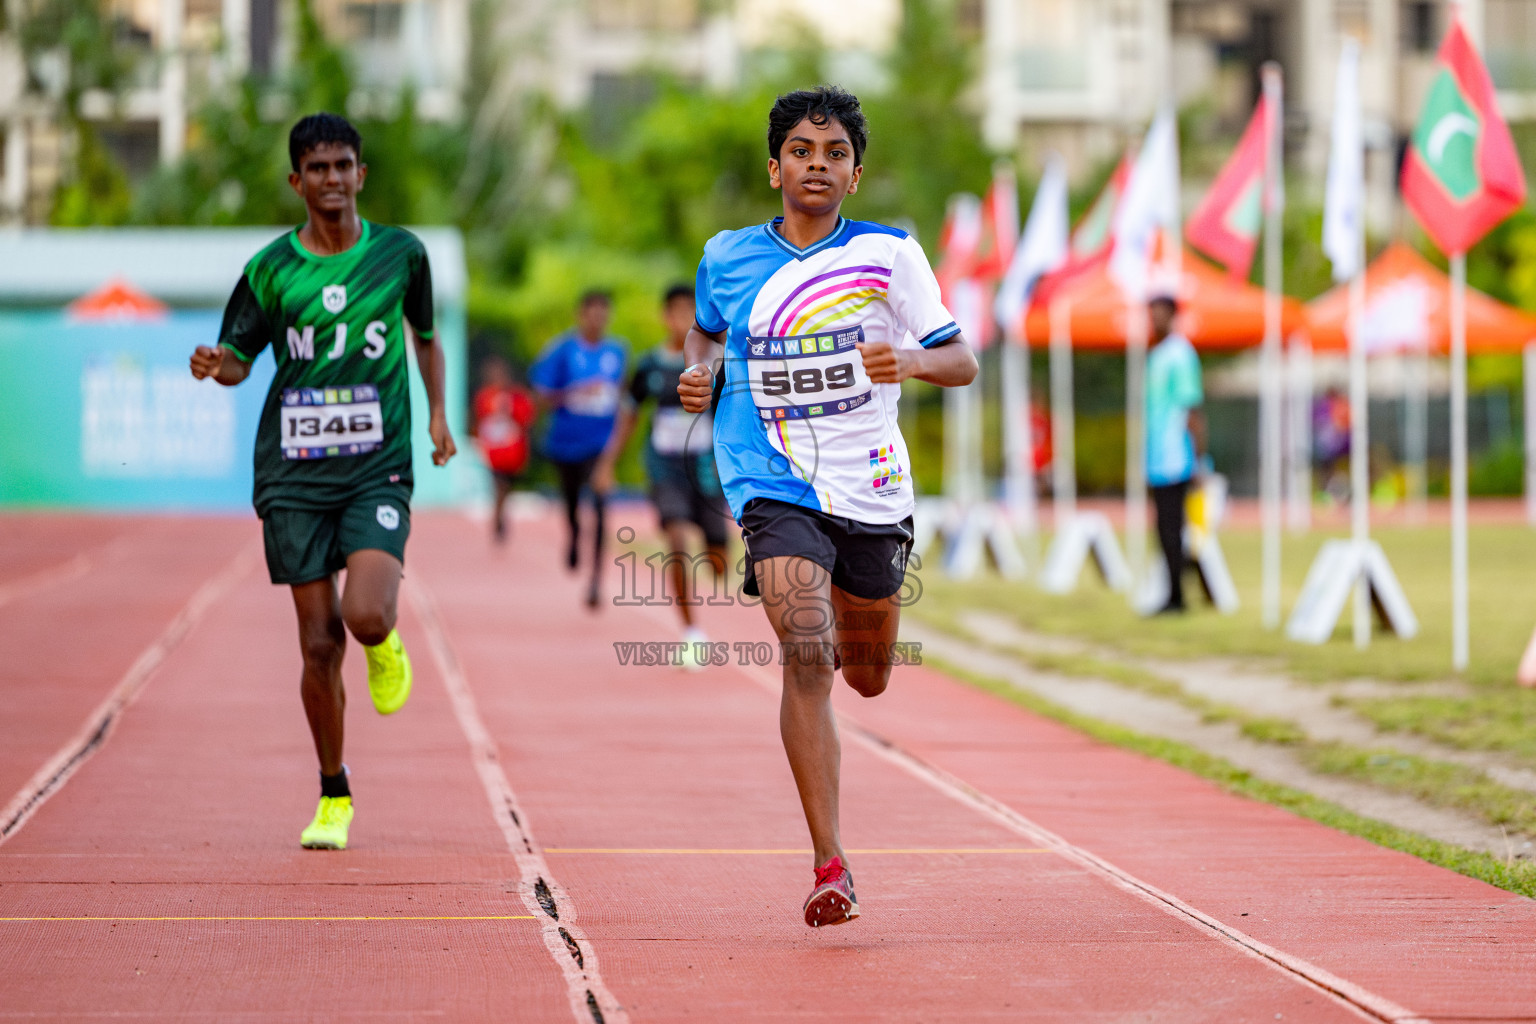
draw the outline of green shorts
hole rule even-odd
[[[385,487],[368,492],[341,505],[326,509],[270,508],[263,518],[263,534],[269,574],[272,584],[295,585],[324,579],[345,567],[348,555],[358,550],[373,549],[385,551],[402,562],[410,528],[409,490],[399,487]]]

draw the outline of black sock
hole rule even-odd
[[[322,797],[351,797],[348,781],[348,774],[345,768],[340,772],[331,776],[320,774]]]

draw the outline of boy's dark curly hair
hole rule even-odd
[[[779,159],[782,146],[790,131],[803,120],[808,119],[820,127],[835,118],[848,133],[854,152],[854,166],[862,166],[862,156],[868,142],[868,126],[857,97],[839,87],[823,85],[813,89],[799,90],[779,96],[769,114],[768,147],[771,157]]]
[[[321,112],[306,116],[296,123],[290,131],[289,142],[289,151],[292,168],[297,173],[300,169],[300,163],[305,154],[322,144],[335,144],[351,147],[360,163],[362,158],[362,141],[356,128],[341,115]]]

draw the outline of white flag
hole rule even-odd
[[[1114,246],[1109,263],[1109,273],[1127,295],[1138,301],[1145,295],[1153,244],[1160,229],[1176,250],[1179,233],[1179,171],[1176,117],[1171,104],[1165,104],[1146,133],[1122,200],[1116,210],[1113,226]]]
[[[1322,245],[1331,263],[1335,282],[1351,281],[1363,268],[1364,190],[1363,146],[1359,84],[1359,43],[1351,37],[1344,37],[1337,71],[1329,163],[1327,170]]]
[[[1013,327],[1027,307],[1035,286],[1041,276],[1060,267],[1068,257],[1069,220],[1067,180],[1063,160],[1054,152],[1048,159],[1031,207],[1021,240],[998,290],[994,305],[994,315],[1005,331]]]

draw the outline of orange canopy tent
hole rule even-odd
[[[1426,348],[1436,354],[1450,351],[1449,278],[1403,242],[1394,242],[1365,269],[1366,296],[1361,329],[1368,352],[1379,353]],[[1467,348],[1473,354],[1520,353],[1528,343],[1536,342],[1536,317],[1508,306],[1470,287],[1467,292]],[[1307,304],[1309,330],[1315,350],[1347,351],[1348,286],[1342,284]]]
[[[1180,328],[1197,349],[1209,351],[1233,350],[1260,345],[1264,332],[1264,290],[1232,277],[1185,249],[1177,293],[1180,304]],[[1120,288],[1109,275],[1107,262],[1100,262],[1069,282],[1048,291],[1070,303],[1070,335],[1074,349],[1122,350],[1126,342],[1127,304]],[[1025,334],[1030,345],[1045,346],[1050,340],[1049,309],[1044,302],[1033,303],[1026,317]],[[1282,297],[1282,337],[1305,324],[1304,309],[1297,301]]]
[[[167,305],[139,290],[122,278],[114,278],[98,289],[70,303],[65,312],[73,319],[94,321],[158,319],[167,313]]]

